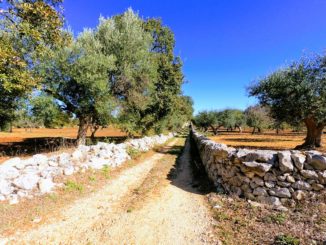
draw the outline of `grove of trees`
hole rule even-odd
[[[0,33],[0,129],[9,123],[26,123],[27,118],[32,118],[31,121],[40,122],[46,127],[60,127],[77,120],[79,125],[77,144],[85,144],[86,134],[90,128],[95,133],[97,129],[114,123],[131,135],[140,134],[157,133],[177,129],[192,118],[193,104],[191,98],[184,96],[181,89],[184,80],[181,58],[174,55],[175,40],[173,32],[158,19],[143,19],[131,9],[122,14],[107,18],[100,18],[99,25],[93,29],[86,29],[76,37],[69,31],[63,28],[64,24],[60,0],[45,1],[35,0],[8,0],[0,3],[0,14],[1,18]]]

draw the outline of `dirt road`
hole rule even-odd
[[[182,148],[184,140],[176,139],[163,151],[155,154],[141,163],[123,172],[104,187],[86,198],[77,201],[64,210],[61,210],[57,217],[36,229],[10,237],[10,243],[15,244],[117,244],[211,244],[213,239],[210,237],[211,219],[204,196],[192,187],[192,178],[190,166],[190,145],[186,144],[182,154],[176,165],[176,158]]]

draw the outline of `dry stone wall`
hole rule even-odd
[[[326,155],[316,151],[280,151],[264,150],[238,149],[230,147],[224,144],[220,144],[208,139],[193,130],[191,134],[192,139],[197,148],[204,166],[210,179],[217,186],[222,185],[226,191],[256,201],[275,206],[292,205],[297,201],[326,192]]]
[[[125,143],[119,144],[98,143],[97,145],[88,146],[82,145],[75,149],[73,153],[63,153],[49,157],[42,154],[38,154],[28,159],[14,158],[8,160],[0,165],[0,202],[7,200],[12,204],[17,203],[22,198],[32,198],[36,195],[40,195],[51,192],[57,186],[61,186],[61,183],[54,183],[53,178],[56,176],[64,175],[68,176],[80,171],[84,172],[88,169],[102,169],[104,166],[117,167],[131,158],[128,153],[130,148],[143,152],[148,151],[156,145],[162,144],[174,136],[172,133],[167,135],[162,135],[131,140]]]

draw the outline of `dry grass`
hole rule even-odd
[[[216,221],[215,226],[215,232],[217,237],[221,240],[223,244],[240,244],[251,244],[255,244],[259,245],[264,244],[302,244],[318,244],[322,245],[326,238],[326,203],[325,205],[326,196],[320,197],[320,200],[308,201],[293,208],[286,212],[281,212],[270,209],[263,206],[255,206],[243,199],[214,193],[208,195],[208,200],[212,208],[213,217]],[[276,243],[278,237],[282,237],[290,243]]]
[[[12,133],[0,132],[0,163],[14,156],[24,157],[28,157],[35,154],[40,153],[44,154],[56,152],[68,151],[74,147],[75,139],[77,135],[78,128],[51,129],[42,128],[26,129],[19,129],[15,128]],[[97,130],[96,137],[99,140],[105,140],[108,138],[111,140],[117,140],[121,141],[125,139],[127,135],[119,129],[111,127]],[[88,136],[92,133],[89,131]]]
[[[76,138],[78,130],[78,127],[72,128],[52,129],[42,128],[22,129],[14,128],[12,133],[0,132],[0,143],[22,142],[26,139],[49,137],[57,137],[72,138]],[[112,127],[102,129],[98,130],[96,134],[97,137],[115,137],[126,136],[126,134],[120,130]],[[89,130],[88,135],[89,137],[91,133]]]
[[[226,144],[233,147],[250,148],[268,149],[279,150],[294,149],[297,145],[301,145],[304,141],[305,133],[282,132],[283,133],[277,134],[275,132],[265,132],[261,134],[256,134],[252,135],[248,130],[242,133],[234,132],[220,132],[219,136],[214,136],[208,137],[217,142]],[[324,147],[317,149],[322,152],[326,152],[326,146]]]

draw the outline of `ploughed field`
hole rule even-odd
[[[246,130],[242,133],[236,132],[219,132],[219,135],[215,136],[210,136],[209,138],[219,143],[222,143],[232,147],[249,148],[260,149],[281,150],[294,149],[297,145],[301,145],[304,141],[305,135],[304,131],[299,133],[287,131],[276,134],[275,131],[267,131],[263,133],[259,134],[251,134],[252,131]],[[324,146],[316,150],[323,152],[326,152],[326,133],[323,137]]]
[[[0,163],[9,158],[9,157],[18,156],[22,157],[40,153],[47,153],[69,148],[73,147],[78,131],[78,127],[72,128],[53,129],[39,128],[23,129],[14,128],[12,133],[4,132],[0,132]],[[125,140],[127,135],[119,129],[111,127],[100,129],[96,132],[96,139],[101,141],[112,142],[110,141],[120,142]],[[88,137],[92,134],[89,130]]]

